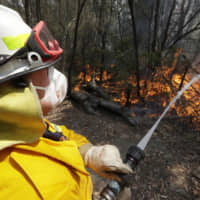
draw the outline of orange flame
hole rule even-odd
[[[182,51],[180,48],[174,55],[174,60],[172,63],[171,67],[166,66],[164,65],[158,69],[158,71],[154,74],[153,78],[143,79],[140,81],[141,95],[144,98],[145,102],[153,101],[154,102],[160,102],[159,105],[161,105],[164,109],[174,97],[177,93],[181,84],[185,85],[189,82],[191,78],[187,74],[183,81],[183,73],[174,72],[175,66],[176,68],[178,58]],[[137,86],[136,77],[133,75],[129,76],[127,80],[117,81],[111,80],[112,74],[105,70],[103,72],[101,75],[98,73],[88,65],[86,65],[86,73],[81,72],[78,76],[79,82],[74,88],[77,92],[83,82],[90,82],[94,77],[96,81],[102,81],[101,86],[112,96],[114,101],[122,105],[126,105],[127,101],[132,105],[136,105],[140,100],[137,96],[136,92],[137,90]],[[179,117],[191,117],[193,122],[197,122],[200,118],[200,96],[198,92],[200,89],[200,84],[196,83],[185,92],[180,100],[176,104],[172,105],[171,109],[175,110]],[[129,99],[127,99],[127,85],[131,86],[129,93]],[[196,128],[200,130],[200,123],[196,123]],[[155,116],[159,114],[151,114],[150,117]],[[114,68],[114,65],[111,65],[111,68]],[[131,115],[135,116],[135,112]]]

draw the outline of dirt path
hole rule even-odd
[[[199,157],[200,153],[200,143],[197,139],[198,137],[198,133],[186,127],[175,120],[166,120],[164,119],[159,126],[145,152],[146,156],[144,160],[140,164],[137,169],[134,183],[132,188],[134,192],[134,200],[200,200],[200,161]],[[65,101],[54,113],[49,116],[49,119],[53,122],[59,124],[65,124],[68,128],[84,135],[94,144],[114,144],[119,148],[122,155],[124,157],[129,146],[138,142],[152,125],[154,121],[150,119],[142,120],[139,126],[133,127],[124,122],[122,118],[103,111],[98,112],[97,115],[88,115],[81,109],[76,106],[72,105],[69,101]],[[106,184],[107,180],[103,179],[92,172],[92,176],[94,184],[94,194],[96,200],[99,193]]]

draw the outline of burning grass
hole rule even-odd
[[[138,105],[142,105],[145,110],[144,114],[149,115],[149,117],[155,116],[159,116],[164,109],[175,96],[180,89],[191,80],[191,73],[185,73],[186,64],[179,65],[178,61],[181,51],[177,51],[174,56],[174,60],[170,66],[164,65],[160,67],[157,67],[155,71],[147,77],[143,76],[140,81],[140,92],[142,99],[137,97],[137,84],[135,75],[131,75],[125,80],[118,81],[114,78],[121,75],[115,72],[115,73],[104,70],[101,74],[96,72],[94,68],[92,68],[87,64],[85,72],[81,72],[78,76],[79,82],[74,88],[77,92],[80,89],[81,85],[94,80],[99,83],[112,98],[116,102],[124,106],[130,105],[133,111],[132,116],[137,116],[138,113],[134,110]],[[185,91],[181,98],[172,106],[168,115],[175,115],[180,118],[185,120],[186,118],[188,123],[194,125],[195,129],[199,130],[200,128],[200,85],[199,81],[191,86],[187,91]]]

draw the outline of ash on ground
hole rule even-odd
[[[132,187],[132,199],[139,200],[200,200],[200,161],[199,157],[200,153],[200,137],[199,133],[177,119],[168,119],[166,118],[161,121],[150,142],[145,150],[145,159],[141,162],[137,168]],[[78,133],[80,133],[87,137],[93,144],[111,144],[116,145],[119,149],[123,158],[125,157],[128,147],[138,142],[152,126],[156,119],[146,118],[140,118],[140,123],[134,127],[129,125],[120,117],[104,110],[98,111],[96,115],[89,115],[77,105],[73,105],[70,101],[67,100],[52,113],[47,117],[51,122],[64,125]],[[94,187],[94,199],[97,200],[100,192],[108,182],[91,171]]]

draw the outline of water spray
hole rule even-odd
[[[136,146],[131,146],[128,150],[125,161],[133,170],[137,167],[138,163],[143,159],[144,159],[144,151],[152,136],[154,132],[158,126],[160,122],[166,114],[170,108],[190,86],[200,78],[200,74],[198,74],[193,77],[191,81],[186,84],[177,94],[165,109],[161,115],[151,128],[139,142]],[[116,200],[119,194],[124,188],[125,187],[130,185],[129,181],[126,181],[131,178],[130,175],[122,175],[120,176],[122,180],[121,182],[115,181],[110,181],[108,185],[103,189],[100,195],[100,200]]]

